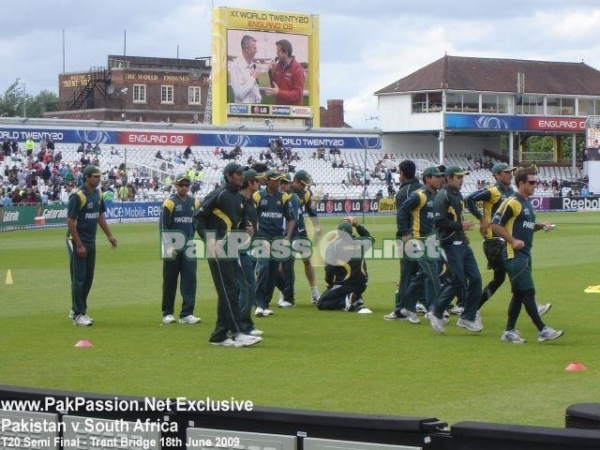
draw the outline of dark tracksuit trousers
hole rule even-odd
[[[361,298],[367,287],[366,282],[356,282],[354,283],[342,284],[334,285],[323,293],[320,298],[317,305],[319,310],[332,310],[345,309],[346,305],[345,299],[347,295],[354,293]],[[360,308],[364,306],[364,302],[361,301],[354,303],[355,308]]]
[[[83,258],[79,257],[75,246],[72,240],[67,240],[67,244],[70,260],[71,294],[72,298],[72,308],[76,317],[78,315],[85,315],[87,311],[87,299],[93,283],[95,269],[96,249],[95,242],[82,242],[87,250],[87,257]]]
[[[295,260],[294,256],[281,262],[280,267],[277,273],[276,282],[276,286],[283,294],[283,300],[295,305],[295,295],[294,291],[295,283],[295,268],[294,270]]]
[[[242,272],[237,278],[239,290],[239,315],[240,313],[239,323],[240,329],[242,333],[248,334],[255,328],[254,323],[251,317],[252,307],[256,305],[256,276],[255,272],[256,268],[256,261],[247,252],[240,252],[239,257],[239,262]]]
[[[443,313],[456,295],[460,296],[464,293],[464,311],[461,317],[466,320],[473,321],[479,307],[482,285],[482,281],[478,266],[471,247],[464,241],[455,246],[452,242],[441,244],[446,256],[447,267],[449,272],[449,278],[448,282],[444,284],[437,299],[434,311],[435,316],[440,319],[443,317]]]
[[[162,289],[163,293],[162,308],[162,312],[163,316],[174,314],[174,306],[176,297],[178,280],[180,275],[180,290],[183,298],[180,319],[193,314],[195,306],[195,300],[197,284],[197,259],[187,259],[183,253],[178,253],[174,260],[163,260],[163,284]]]
[[[397,293],[395,310],[396,314],[400,314],[400,309],[405,308],[414,313],[416,309],[416,303],[423,298],[423,283],[421,275],[419,275],[419,261],[406,258],[402,258],[400,261],[400,285]]]
[[[208,340],[211,342],[221,342],[228,338],[228,332],[237,333],[241,331],[239,325],[239,290],[237,278],[239,273],[239,265],[237,259],[215,259],[209,258],[208,263],[216,290],[218,294],[217,319],[215,329]]]
[[[257,264],[257,284],[256,295],[257,307],[268,309],[273,295],[276,284],[277,275],[279,271],[280,261],[273,259],[260,259]]]
[[[497,239],[486,239],[483,244],[484,253],[486,256],[488,263],[488,269],[493,269],[493,277],[483,290],[479,308],[492,296],[503,283],[506,277],[506,270],[504,266],[503,254],[503,250],[506,244],[503,240]]]

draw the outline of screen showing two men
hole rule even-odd
[[[308,81],[309,73],[309,37],[305,35],[230,29],[227,33],[227,51],[228,79],[227,93],[228,115],[252,115],[292,117],[310,117]]]

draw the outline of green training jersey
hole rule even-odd
[[[404,235],[411,233],[413,237],[419,238],[429,236],[434,230],[434,217],[433,206],[435,194],[430,192],[425,187],[412,192],[404,202],[400,206],[397,212],[397,238],[401,238]]]
[[[505,188],[501,183],[497,183],[494,185],[485,187],[485,188],[475,192],[468,196],[465,200],[467,207],[472,214],[479,220],[484,217],[490,222],[497,211],[502,202],[515,193],[511,186]],[[488,228],[484,237],[486,239],[491,239],[495,237],[490,227]],[[478,205],[481,201],[482,211],[479,210]]]
[[[96,235],[98,220],[100,214],[104,214],[106,210],[101,191],[97,188],[92,192],[88,191],[84,186],[73,191],[69,197],[67,214],[68,218],[76,220],[76,227],[81,241],[85,243],[94,243]],[[72,239],[71,233],[67,229],[67,239]]]
[[[169,198],[164,201],[160,221],[161,230],[177,230],[182,232],[188,239],[194,236],[193,214],[199,209],[200,205],[198,200],[191,196],[187,196],[185,200],[180,199],[176,194],[172,194]]]
[[[533,236],[535,229],[535,211],[529,200],[524,198],[520,194],[516,193],[504,201],[498,209],[493,219],[493,223],[501,225],[516,239],[522,240],[525,244],[522,249],[516,250],[507,242],[505,252],[504,259],[512,259],[516,257],[530,257],[533,240]]]

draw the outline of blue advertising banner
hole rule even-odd
[[[61,204],[45,206],[38,205],[0,208],[0,232],[41,227],[51,227],[66,226],[67,206]],[[396,214],[395,199],[389,199],[357,198],[355,199],[335,199],[315,201],[315,211],[325,216],[367,213],[372,214]],[[106,202],[106,217],[109,222],[158,222],[162,206],[161,202],[116,202]],[[600,197],[531,197],[530,200],[536,211],[595,211],[600,210]]]
[[[147,145],[231,147],[269,147],[274,134],[267,134],[248,132],[222,132],[201,130],[192,132],[173,130],[166,131],[159,129],[110,129],[100,128],[96,129],[29,126],[0,125],[0,140],[6,138],[10,141],[24,142],[30,138],[37,143],[43,138],[47,140],[51,139],[56,145],[67,144],[76,145],[83,143],[98,144],[102,146],[111,145]],[[343,149],[381,149],[381,139],[378,133],[349,135],[337,134],[317,133],[296,134],[298,133],[281,133],[284,146],[296,148],[313,148],[323,147],[327,148],[336,147]]]
[[[159,219],[161,211],[162,203],[160,202],[116,202],[106,202],[106,217],[107,221],[141,221],[148,220],[155,221]]]
[[[586,118],[563,116],[540,116],[494,115],[447,113],[445,116],[445,130],[479,130],[483,131],[490,130],[523,131],[527,131],[538,132],[542,131],[565,132],[585,132],[585,126]]]

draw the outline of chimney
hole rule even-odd
[[[338,128],[344,127],[344,111],[343,100],[337,99],[332,99],[327,101],[327,127]]]

